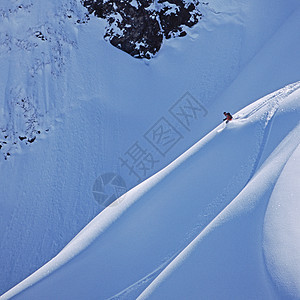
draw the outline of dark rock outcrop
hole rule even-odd
[[[83,0],[82,3],[88,10],[89,14],[94,14],[100,18],[106,19],[108,23],[104,37],[107,40],[114,46],[124,51],[137,58],[145,58],[149,59],[158,52],[161,47],[164,37],[167,38],[185,36],[184,26],[191,27],[197,23],[201,19],[202,15],[198,8],[199,4],[198,0],[191,0],[187,1],[183,0],[112,0]]]

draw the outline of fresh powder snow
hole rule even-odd
[[[300,63],[300,2],[295,0],[210,1],[199,6],[203,18],[194,26],[184,28],[187,36],[164,39],[160,50],[150,59],[137,59],[114,47],[103,38],[107,23],[93,15],[77,0],[50,1],[0,0],[0,57],[1,61],[0,108],[0,188],[0,299],[300,299],[299,223]],[[227,124],[222,123],[223,111],[229,111],[235,118]],[[135,8],[140,1],[131,1]]]

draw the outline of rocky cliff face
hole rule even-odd
[[[201,19],[202,15],[199,9],[200,2],[196,0],[125,0],[86,0],[81,2],[88,10],[90,14],[94,14],[100,18],[106,19],[108,23],[104,37],[107,40],[114,46],[124,51],[137,58],[145,58],[149,59],[158,52],[161,47],[164,38],[178,37],[187,35],[184,26],[191,27]]]

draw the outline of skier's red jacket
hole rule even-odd
[[[232,115],[229,113],[224,112],[224,115],[227,117],[223,120],[225,121],[225,120],[229,121],[232,120]]]

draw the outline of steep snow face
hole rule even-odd
[[[3,296],[5,300],[13,296],[17,299],[58,299],[81,299],[85,297],[92,299],[186,299],[239,299],[243,298],[260,299],[272,299],[282,296],[281,291],[277,291],[267,272],[276,275],[277,266],[285,265],[286,269],[279,268],[281,283],[291,294],[296,284],[300,268],[296,258],[292,267],[286,265],[285,249],[277,247],[277,237],[283,236],[273,231],[273,223],[281,227],[282,218],[274,216],[271,208],[264,222],[267,206],[282,198],[282,194],[296,192],[294,188],[290,189],[282,183],[289,174],[294,174],[297,167],[290,169],[288,161],[294,161],[300,142],[300,81],[259,100],[234,115],[234,120],[226,125],[221,124],[168,166],[127,193],[126,198],[116,206],[110,206],[101,213],[72,240],[55,258]],[[273,256],[273,250],[278,254],[279,260],[266,266],[264,257]],[[291,225],[294,229],[297,221],[292,217]],[[300,250],[294,244],[295,256]],[[290,286],[284,283],[291,280],[295,283]],[[290,246],[291,240],[286,239],[286,245]]]
[[[112,194],[112,199],[153,175],[171,162],[218,124],[224,110],[237,111],[257,99],[292,82],[299,80],[300,58],[299,29],[299,1],[264,0],[242,1],[238,0],[226,1],[214,0],[202,7],[203,19],[191,28],[183,28],[188,33],[185,37],[165,40],[163,46],[153,60],[138,60],[112,46],[102,39],[106,25],[104,21],[88,14],[87,10],[79,1],[71,0],[36,1],[22,0],[7,1],[1,0],[0,15],[0,58],[1,62],[0,107],[0,151],[1,155],[0,190],[0,245],[1,249],[0,268],[0,289],[2,293],[25,278],[52,258],[90,221],[105,207],[104,196]],[[108,178],[108,174],[118,175],[110,178],[122,178],[126,184],[110,184],[104,192],[101,184],[96,184]],[[173,135],[167,135],[171,147],[157,135],[151,141],[151,133],[171,130]],[[131,156],[137,149],[140,156]],[[253,171],[247,167],[249,178]],[[246,175],[239,180],[245,180]]]
[[[67,240],[72,238],[90,219],[97,211],[96,205],[89,205],[85,200],[79,210],[75,200],[82,189],[76,178],[82,168],[76,157],[80,158],[84,154],[71,151],[73,159],[66,160],[66,149],[74,148],[67,141],[78,139],[77,146],[84,140],[76,135],[76,126],[80,126],[79,119],[71,125],[66,121],[62,130],[56,130],[62,124],[65,114],[72,119],[68,112],[75,103],[75,96],[80,88],[75,82],[72,73],[77,67],[74,59],[74,69],[69,70],[74,50],[78,48],[77,31],[86,17],[86,9],[76,1],[24,1],[0,1],[0,58],[1,62],[0,107],[0,137],[1,189],[0,245],[1,250],[0,267],[2,271],[0,277],[0,288],[2,292],[24,276],[34,271],[38,265],[42,265],[63,247]],[[67,171],[70,164],[76,164],[79,170]],[[69,200],[61,205],[61,198],[64,192]],[[63,216],[72,215],[69,221]]]

